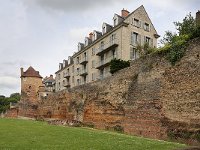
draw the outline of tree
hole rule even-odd
[[[177,30],[178,30],[179,35],[189,35],[195,31],[196,27],[196,25],[195,20],[191,14],[190,12],[183,20],[183,22],[174,22],[175,25]]]
[[[20,94],[18,93],[14,93],[9,96],[11,97],[0,96],[0,113],[3,112],[5,112],[8,108],[9,110],[10,103],[12,102],[13,103],[17,103],[20,99]]]
[[[188,41],[197,37],[200,37],[200,27],[197,26],[195,20],[192,16],[190,12],[183,20],[182,22],[174,22],[174,24],[178,32],[178,35],[177,33],[173,33],[170,31],[166,31],[161,43],[165,45],[161,48],[157,50],[160,54],[160,52],[163,52],[168,55],[167,56],[168,59],[171,63],[173,65],[184,56],[186,48],[188,44]]]

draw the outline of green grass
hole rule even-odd
[[[167,150],[176,149],[181,147],[185,147],[185,145],[174,143],[161,141],[153,140],[132,136],[117,133],[98,130],[85,128],[67,127],[49,125],[44,122],[30,121],[26,120],[4,119],[0,119],[0,150],[30,150],[28,149],[35,150]]]

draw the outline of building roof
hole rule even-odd
[[[24,72],[23,73],[21,76],[22,77],[35,77],[42,78],[42,77],[39,73],[39,71],[37,71],[32,67],[31,66]]]
[[[54,76],[49,76],[51,77],[46,77],[43,81],[43,83],[51,83],[55,81],[56,80],[52,77]]]

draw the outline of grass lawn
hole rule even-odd
[[[132,136],[111,132],[91,129],[71,127],[66,127],[49,125],[44,122],[30,121],[26,120],[4,119],[0,119],[0,150],[30,150],[28,149],[35,150],[171,150],[176,149],[181,147],[185,147],[185,145],[180,144],[161,141],[153,140]]]

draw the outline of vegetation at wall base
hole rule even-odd
[[[132,136],[127,135],[114,132],[98,130],[90,128],[67,127],[50,125],[45,122],[33,121],[28,120],[6,119],[0,119],[0,149],[5,150],[3,149],[16,150],[59,150],[90,150],[88,149],[95,150],[134,150],[132,149],[139,150],[170,150],[174,149],[185,148],[187,145],[175,143],[149,139],[140,137]]]
[[[112,74],[120,70],[130,66],[130,62],[129,61],[125,61],[120,59],[115,59],[117,58],[113,59],[112,59],[110,63],[110,73]]]

